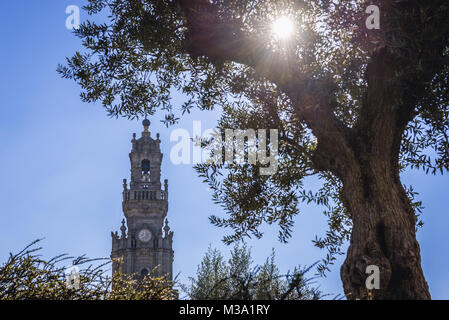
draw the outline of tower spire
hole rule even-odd
[[[149,127],[150,123],[145,114],[145,118],[142,122],[144,129],[140,138],[133,135],[132,148],[129,154],[131,169],[131,176],[129,182],[125,179],[123,180],[122,205],[124,216],[120,230],[122,235],[117,241],[118,235],[113,237],[111,258],[123,258],[122,271],[129,274],[145,272],[159,266],[158,272],[161,276],[167,274],[172,277],[173,258],[172,239],[173,233],[165,220],[167,215],[168,207],[168,181],[161,182],[161,167],[163,155],[160,149],[160,138],[154,139],[150,136]],[[113,264],[113,272],[118,266]],[[161,232],[165,231],[165,238]]]

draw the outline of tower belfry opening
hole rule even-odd
[[[111,258],[122,258],[121,271],[128,274],[136,274],[144,276],[156,269],[153,275],[158,276],[168,275],[169,279],[172,279],[172,269],[174,253],[172,249],[173,237],[173,231],[171,231],[166,218],[168,209],[168,181],[164,180],[164,187],[161,183],[161,165],[163,156],[161,152],[159,134],[153,139],[149,130],[150,122],[146,118],[143,122],[144,130],[140,138],[136,139],[136,134],[133,134],[132,149],[129,155],[131,167],[131,177],[129,185],[127,179],[123,179],[123,196],[122,207],[125,219],[122,220],[121,235],[111,232],[112,240]],[[113,273],[117,267],[116,263],[113,263]]]

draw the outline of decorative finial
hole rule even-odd
[[[126,232],[125,221],[123,218],[122,223],[122,225],[120,229],[121,231],[121,236],[122,238],[126,238]]]
[[[127,189],[127,179],[123,179],[123,188],[125,192]]]
[[[149,127],[151,123],[147,118],[145,118],[142,123],[144,127],[144,131],[142,133],[142,137],[150,137],[151,135],[150,130],[149,132]]]
[[[169,233],[170,229],[169,225],[168,224],[168,219],[166,219],[165,222],[164,230],[165,232],[165,236],[167,237]]]
[[[147,132],[148,132],[149,127],[151,123],[148,119],[145,118],[142,123],[144,127],[144,131]]]

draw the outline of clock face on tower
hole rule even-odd
[[[143,242],[147,242],[151,240],[152,236],[152,234],[150,230],[146,229],[141,229],[138,234],[138,238]]]

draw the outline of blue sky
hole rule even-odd
[[[129,178],[129,153],[133,131],[139,134],[142,130],[140,122],[108,118],[102,106],[82,103],[79,98],[79,88],[71,81],[61,79],[55,70],[58,64],[80,47],[80,43],[65,26],[67,5],[82,5],[80,1],[43,0],[39,1],[16,0],[0,2],[0,31],[2,47],[0,51],[0,88],[1,92],[0,137],[1,148],[0,167],[0,261],[5,261],[9,252],[16,251],[35,239],[45,237],[44,254],[49,257],[60,253],[85,254],[91,257],[108,257],[111,249],[110,232],[119,229],[122,217],[121,206],[122,178]],[[173,165],[169,160],[169,152],[176,142],[170,142],[170,132],[176,128],[184,128],[191,132],[193,120],[202,120],[203,129],[214,127],[219,112],[195,112],[185,117],[176,127],[167,129],[156,119],[152,119],[151,132],[160,132],[164,156],[162,177],[168,179],[170,192],[168,217],[173,231],[175,256],[174,273],[181,272],[180,279],[184,281],[195,273],[196,267],[209,244],[229,252],[220,240],[227,232],[209,224],[208,217],[212,213],[220,215],[220,208],[213,204],[207,186],[201,182],[190,165]],[[449,184],[448,176],[427,176],[420,172],[413,171],[403,174],[403,184],[413,184],[425,206],[423,217],[425,225],[418,233],[422,254],[422,265],[434,299],[449,299],[449,220],[447,199]],[[293,236],[287,245],[277,242],[277,227],[266,227],[264,239],[249,241],[256,263],[263,263],[273,247],[277,250],[277,262],[284,273],[298,264],[308,265],[322,258],[325,252],[314,247],[311,240],[325,232],[326,222],[319,208],[304,206],[301,214],[297,217]],[[340,257],[327,278],[317,280],[326,293],[342,293],[339,269],[344,257]],[[81,20],[87,19],[82,13]]]

